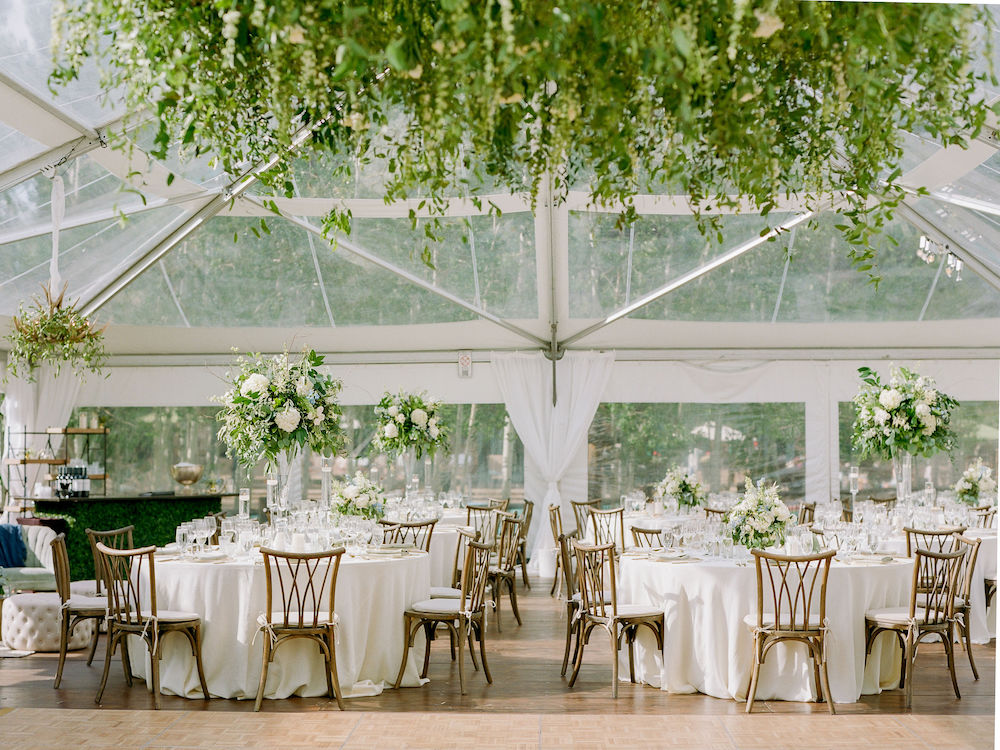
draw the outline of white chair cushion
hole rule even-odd
[[[200,616],[197,613],[159,609],[157,613],[157,619],[161,622],[175,622],[193,620],[200,620]],[[150,618],[152,614],[150,610],[145,609],[140,612],[140,616],[144,619]]]
[[[910,622],[909,611],[909,606],[903,607],[885,608],[870,610],[865,613],[866,620],[881,624],[892,625],[906,625]],[[915,616],[918,623],[922,622],[923,616],[923,612],[918,609]],[[938,622],[944,622],[943,616]]]
[[[320,612],[317,621],[313,622],[313,613],[310,611],[305,614],[302,627],[312,627],[325,625],[331,622],[330,618],[326,612]],[[273,627],[284,627],[284,614],[280,612],[272,613],[270,622]],[[299,616],[298,612],[289,612],[289,627],[299,627]],[[335,611],[332,621],[335,625],[341,620]]]
[[[430,595],[432,599],[441,598],[459,599],[461,596],[461,590],[453,587],[430,587]]]
[[[107,606],[107,599],[104,597],[89,597],[75,594],[70,597],[67,603],[70,609],[77,610],[95,610],[105,611]]]
[[[457,599],[446,598],[432,599],[434,598],[418,602],[409,607],[408,611],[419,613],[436,614],[454,614],[457,618],[461,601]]]
[[[927,594],[917,594],[916,601],[919,617],[919,610],[927,605]],[[954,599],[954,608],[957,610],[965,606],[965,600],[957,596]],[[942,601],[939,597],[938,602]]]
[[[653,608],[648,605],[639,605],[619,604],[617,608],[619,618],[630,617],[639,617],[663,615],[663,610]],[[609,608],[607,614],[610,618],[611,613]]]
[[[817,614],[811,614],[809,620],[808,625],[809,629],[818,630],[823,626]],[[775,628],[775,618],[773,614],[765,613],[763,617],[763,628]],[[746,615],[743,619],[744,623],[749,627],[753,628],[757,627],[757,613]],[[783,615],[781,619],[781,628],[786,629],[791,627],[790,619],[787,615]],[[801,628],[801,618],[797,617],[796,626]]]
[[[70,591],[73,596],[78,595],[88,597],[93,597],[98,596],[97,589],[97,584],[95,580],[90,580],[72,581],[70,584]],[[101,597],[104,598],[102,593]]]
[[[59,652],[61,615],[61,602],[57,593],[42,592],[17,594],[3,601],[2,625],[3,643],[10,649],[49,652]],[[78,650],[89,645],[96,623],[92,618],[78,624],[71,634],[68,645],[68,650]]]

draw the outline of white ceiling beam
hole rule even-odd
[[[637,213],[649,215],[667,215],[688,216],[693,215],[694,211],[686,195],[663,195],[641,194],[635,196],[633,200]],[[570,191],[564,203],[566,210],[573,211],[618,214],[625,209],[624,204],[616,201],[605,205],[593,205],[589,193],[584,191]],[[710,201],[702,207],[701,212],[706,215],[759,214],[759,207],[748,199],[737,196],[729,196],[737,205],[716,207]],[[773,214],[790,213],[803,213],[809,209],[805,201],[795,196],[775,198],[775,207],[771,209]]]
[[[96,132],[67,116],[58,109],[12,79],[0,72],[0,121],[13,128],[29,136],[34,140],[50,148],[58,147],[83,136],[97,136]]]
[[[527,212],[532,210],[530,197],[523,194],[494,194],[479,196],[481,206],[477,207],[471,198],[452,198],[447,201],[447,207],[443,214],[436,213],[427,206],[420,206],[424,199],[412,199],[389,203],[382,199],[289,198],[261,195],[268,200],[273,200],[282,214],[293,216],[316,217],[325,216],[335,209],[349,210],[354,219],[375,218],[409,218],[411,209],[418,217],[444,216],[449,217],[463,217],[489,215],[492,203],[503,213]],[[253,202],[240,201],[224,212],[229,217],[257,217],[270,215],[271,211]]]

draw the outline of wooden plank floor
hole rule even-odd
[[[468,695],[460,695],[456,666],[449,660],[446,640],[435,643],[427,685],[348,701],[345,714],[328,698],[299,698],[265,702],[262,714],[250,715],[252,701],[185,699],[163,695],[161,712],[152,712],[152,697],[140,681],[130,690],[115,664],[101,708],[92,703],[100,675],[101,647],[94,667],[86,667],[84,651],[70,654],[61,689],[51,688],[57,657],[51,654],[0,660],[0,747],[54,748],[71,738],[77,747],[364,748],[585,747],[810,748],[985,748],[993,746],[995,705],[995,645],[973,647],[981,679],[974,682],[964,652],[957,651],[961,700],[954,698],[941,646],[923,645],[919,653],[912,711],[905,711],[900,690],[862,698],[857,704],[838,704],[838,716],[830,718],[824,704],[758,701],[754,716],[744,716],[744,704],[700,695],[673,695],[648,687],[621,683],[617,701],[610,699],[610,653],[599,640],[590,647],[577,685],[570,690],[559,675],[565,623],[562,606],[549,596],[542,581],[520,596],[524,627],[517,627],[505,602],[503,633],[492,626],[488,643],[493,686],[469,666]]]

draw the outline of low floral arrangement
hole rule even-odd
[[[8,374],[34,381],[36,368],[47,363],[52,365],[57,376],[63,364],[69,364],[76,373],[81,376],[88,372],[100,374],[108,356],[104,346],[104,327],[97,328],[71,303],[64,303],[65,286],[57,298],[53,299],[50,287],[44,286],[45,301],[35,297],[28,308],[21,306],[12,320],[13,330],[5,338],[10,343],[7,368]]]
[[[985,465],[981,458],[977,458],[965,471],[955,486],[956,498],[962,502],[971,505],[979,505],[988,502],[992,504],[993,497],[988,497],[996,491],[997,483],[992,477],[992,469]]]
[[[951,410],[959,404],[956,400],[936,389],[934,380],[901,367],[891,369],[889,383],[884,385],[876,372],[865,366],[858,369],[863,385],[853,400],[858,413],[853,428],[853,445],[865,458],[874,454],[888,461],[902,452],[927,457],[940,450],[949,451],[954,445],[954,436],[950,427]]]
[[[447,450],[447,432],[438,415],[441,403],[428,397],[425,393],[409,394],[402,392],[395,394],[385,393],[375,409],[378,420],[377,434],[372,443],[374,450],[391,455],[400,455],[412,447],[418,459],[425,453],[432,456],[439,449]]]
[[[378,520],[384,516],[385,506],[382,488],[359,472],[346,483],[339,483],[333,489],[333,510],[342,515],[355,516]]]
[[[776,483],[765,488],[763,479],[759,480],[756,485],[747,477],[745,491],[738,503],[725,514],[724,522],[731,534],[734,543],[743,545],[749,549],[753,548],[764,549],[784,543],[787,524],[791,518],[791,514],[786,505],[780,500]]]
[[[310,349],[297,362],[291,363],[287,352],[273,357],[263,357],[259,354],[238,358],[230,375],[231,387],[223,396],[213,399],[224,406],[217,417],[222,424],[217,436],[226,443],[228,456],[235,456],[242,465],[251,467],[264,457],[270,469],[276,467],[278,455],[284,452],[290,459],[302,447],[308,444],[312,451],[324,455],[333,455],[343,446],[344,438],[341,423],[341,411],[337,401],[342,382],[318,371],[325,358]]]
[[[654,488],[654,498],[659,499],[674,498],[677,502],[679,507],[698,507],[704,503],[707,496],[703,485],[678,466],[667,472],[666,477]]]

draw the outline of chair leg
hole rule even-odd
[[[91,641],[90,649],[87,662],[87,667],[91,666],[96,653],[101,627],[101,620],[98,618],[94,618],[94,632]]]
[[[466,634],[466,638],[470,653],[471,660],[475,671],[479,671],[479,665],[476,656],[473,630],[470,626]]]
[[[411,626],[411,618],[408,616],[404,616],[404,647],[400,669],[393,687],[399,689],[406,668],[409,648],[412,639],[410,634]]]
[[[69,634],[69,614],[67,610],[61,611],[60,626],[60,646],[57,670],[54,684],[54,688],[58,689],[60,685],[67,653]]]
[[[451,660],[454,661],[456,660],[456,640],[453,634],[449,630],[449,640]],[[436,632],[436,624],[435,626],[435,634]]]
[[[568,605],[566,615],[566,630],[564,654],[561,670],[561,676],[565,676],[568,667],[571,643],[575,629],[575,623],[573,617],[575,613],[575,609],[572,605]]]
[[[550,596],[554,596],[556,594],[556,590],[561,580],[560,572],[561,564],[560,556],[558,553],[556,556],[555,572],[551,588],[550,589]]]
[[[963,619],[960,633],[964,638],[964,642],[969,661],[975,680],[979,679],[978,671],[974,661],[969,625],[967,619]]]
[[[913,660],[915,645],[912,637],[908,634],[905,639],[904,652],[903,658],[904,664],[904,669],[912,672]],[[905,700],[904,705],[906,709],[910,709],[912,705],[912,693],[913,681],[911,672],[910,678],[907,682],[905,688]]]
[[[481,620],[477,626],[477,630],[479,643],[480,655],[484,673],[486,677],[488,684],[492,684],[493,680],[489,668],[487,660],[485,643],[486,637],[486,629],[483,622]]]
[[[610,640],[612,651],[612,698],[616,700],[618,692],[618,679],[619,675],[618,650],[617,623],[613,622],[612,627],[609,631]]]
[[[424,656],[421,674],[421,678],[426,678],[429,667],[429,661],[431,646],[431,641],[433,638],[433,634],[436,627],[436,623],[427,622],[423,625],[425,633],[425,647]],[[449,634],[450,641],[454,643],[454,634]]]
[[[458,661],[460,684],[460,689],[461,695],[466,695],[465,682],[464,659],[464,648],[458,648]],[[461,628],[461,620],[459,620],[459,628]]]
[[[526,546],[523,542],[519,547],[519,556],[523,583],[527,589],[531,589],[530,583],[527,571],[527,565]]]
[[[254,710],[256,712],[260,710],[265,690],[265,688],[271,656],[271,645],[269,633],[264,633],[262,668],[258,689],[255,701]]]
[[[109,628],[108,640],[102,677],[98,691],[95,697],[95,703],[100,704],[107,682],[109,676],[111,661],[114,649],[116,643],[116,639],[113,627]]]
[[[587,637],[584,628],[585,624],[583,618],[578,622],[577,645],[577,651],[574,655],[574,668],[571,674],[568,686],[573,688],[582,664],[584,648],[586,643]]]
[[[824,659],[821,664],[821,672],[823,683],[823,691],[829,710],[832,715],[836,713],[835,705],[830,688],[828,672],[826,660]]]
[[[961,699],[961,695],[957,681],[955,666],[954,634],[953,627],[949,627],[944,636],[947,640],[945,642],[945,649],[947,657],[950,674],[956,698]]]
[[[163,634],[158,635],[156,649],[152,648],[152,643],[149,644],[150,656],[150,662],[151,686],[153,695],[154,709],[158,711],[161,707],[159,665],[160,659],[160,646]]]
[[[634,643],[637,632],[637,627],[634,626],[626,630],[626,635],[628,650],[629,666],[630,682],[634,684],[635,682],[634,657]]]
[[[208,688],[203,665],[201,648],[200,625],[195,625],[189,634],[192,647],[192,652],[196,660],[196,665],[200,683],[203,693],[206,699],[210,699],[210,694]]]
[[[513,612],[519,626],[523,624],[519,613],[516,590],[515,574],[513,572],[508,580],[511,604]]]
[[[134,685],[128,647],[128,633],[120,633],[118,641],[118,646],[121,650],[121,661],[126,682],[129,687]]]
[[[491,581],[492,596],[494,605],[493,609],[496,615],[496,623],[498,633],[502,632],[501,623],[500,589],[500,578],[493,578]]]
[[[759,676],[761,664],[761,645],[758,634],[754,636],[754,659],[752,667],[751,677],[746,700],[746,707],[745,712],[748,714],[752,713]]]
[[[328,630],[327,641],[327,645],[329,650],[328,677],[328,687],[332,687],[333,694],[341,711],[345,710],[337,667],[335,643],[335,632],[332,627]]]

